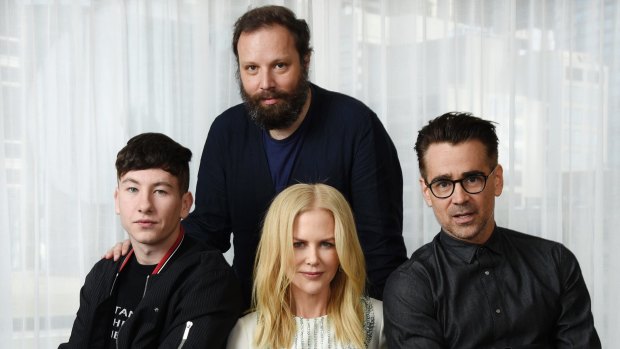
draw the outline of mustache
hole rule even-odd
[[[452,216],[475,213],[474,212],[476,211],[474,207],[473,206],[468,204],[468,205],[461,206],[457,208],[451,210],[450,209],[448,213]]]
[[[276,90],[271,90],[273,91],[263,91],[253,96],[253,99],[258,100],[267,99],[280,98],[285,98],[289,96],[290,95],[285,92]]]

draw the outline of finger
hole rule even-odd
[[[127,254],[129,252],[131,245],[130,241],[131,240],[127,239],[122,243],[122,254],[123,256]]]
[[[120,259],[121,255],[121,243],[117,243],[113,248],[114,261],[118,261]]]

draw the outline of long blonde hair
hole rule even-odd
[[[363,307],[361,301],[364,291],[366,276],[365,262],[350,206],[339,191],[325,184],[296,184],[282,191],[273,201],[266,215],[255,263],[252,303],[258,317],[258,322],[254,339],[255,345],[260,348],[289,348],[293,343],[296,327],[291,307],[292,301],[290,289],[291,280],[289,276],[295,267],[293,261],[293,224],[300,213],[316,208],[330,211],[334,219],[334,231],[335,243],[341,269],[332,280],[327,312],[334,326],[336,339],[341,343],[353,345],[362,349],[365,340],[363,328]]]

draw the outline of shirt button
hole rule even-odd
[[[488,270],[483,273],[486,275],[490,275],[490,273]]]
[[[498,308],[494,311],[498,314],[502,313],[500,312],[502,311]]]

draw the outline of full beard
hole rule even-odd
[[[298,119],[307,98],[309,89],[308,73],[307,69],[303,69],[294,90],[289,93],[284,91],[275,89],[262,91],[254,95],[249,95],[244,88],[240,78],[238,79],[239,83],[239,88],[242,99],[249,114],[253,121],[260,127],[266,130],[282,129],[286,129],[293,125]],[[263,105],[261,101],[272,98],[278,98],[278,103],[271,105]]]

